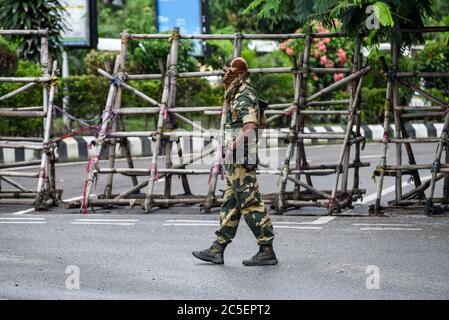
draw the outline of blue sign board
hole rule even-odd
[[[172,31],[174,27],[179,27],[181,34],[202,34],[202,11],[201,0],[156,0],[157,16],[157,26],[158,32]],[[201,40],[194,40],[194,56],[203,56],[203,50]]]

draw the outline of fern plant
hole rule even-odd
[[[402,46],[407,46],[413,43],[420,43],[424,40],[421,34],[413,33],[398,33],[397,29],[416,28],[420,28],[424,26],[423,22],[425,17],[430,17],[435,14],[432,10],[433,0],[317,0],[313,1],[307,0],[255,0],[246,8],[245,13],[257,13],[258,20],[271,20],[273,24],[277,23],[286,14],[294,16],[299,28],[309,26],[313,21],[318,21],[327,27],[335,29],[335,21],[341,21],[341,31],[353,34],[368,33],[372,42],[378,42],[382,37],[394,35],[400,42]],[[380,28],[369,30],[366,26],[366,21],[371,13],[368,7],[372,8],[375,16],[379,22]]]
[[[21,30],[38,29],[47,29],[50,33],[49,45],[51,55],[56,56],[61,44],[61,33],[67,29],[67,25],[64,18],[65,10],[60,0],[0,0],[0,28],[5,29],[17,29]],[[39,57],[40,40],[39,37],[18,37],[19,51],[23,58],[38,61]]]

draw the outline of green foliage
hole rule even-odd
[[[15,71],[17,67],[18,59],[18,55],[17,55],[15,46],[2,37],[0,37],[0,76],[11,76]]]
[[[362,96],[361,111],[362,123],[369,124],[381,124],[384,107],[385,102],[386,88],[373,88],[364,87],[362,90]]]
[[[112,74],[113,72],[116,57],[118,53],[106,51],[90,50],[88,54],[84,57],[84,66],[88,74],[97,75],[97,69],[100,68]]]
[[[41,136],[42,134],[43,124],[41,119],[26,118],[10,118],[0,117],[0,135],[21,136]],[[12,108],[32,106],[42,106],[42,85],[38,85],[10,98],[0,102],[0,108]],[[39,76],[41,72],[39,65],[33,63],[28,61],[18,60],[17,68],[12,76],[20,77],[29,76]],[[23,83],[8,83],[0,83],[0,97],[23,86]]]
[[[65,10],[60,0],[0,0],[0,20],[4,29],[48,29],[50,33],[50,38],[49,45],[50,51],[55,57],[61,45],[61,33],[67,28],[66,23],[63,17]],[[18,41],[20,45],[20,52],[22,57],[36,61],[39,59],[40,37],[18,37]]]
[[[439,41],[427,41],[425,48],[417,53],[416,58],[417,71],[428,72],[448,72],[449,68],[449,48],[445,42]],[[442,90],[447,94],[449,94],[448,87],[449,89],[449,84],[447,78],[424,78],[424,88],[434,88]]]
[[[254,0],[248,7],[246,11],[250,13],[256,12],[259,17],[263,16],[264,20],[278,21],[282,15],[286,12],[296,17],[298,25],[302,27],[309,25],[316,20],[322,22],[327,28],[335,28],[336,21],[342,22],[341,31],[353,34],[358,34],[368,31],[365,24],[367,19],[371,13],[366,12],[367,7],[373,6],[375,13],[380,23],[380,30],[372,29],[370,35],[373,42],[380,42],[383,37],[394,35],[400,40],[401,45],[407,46],[413,43],[422,43],[424,39],[421,34],[405,33],[400,34],[396,33],[396,28],[418,28],[424,25],[423,21],[428,16],[433,16],[434,14],[432,7],[433,0],[385,0],[381,1],[373,0],[319,0],[315,1],[305,0],[282,0],[279,4],[279,0]]]

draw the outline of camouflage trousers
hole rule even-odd
[[[235,236],[241,216],[242,215],[251,230],[255,236],[259,245],[271,244],[274,237],[274,233],[271,219],[267,212],[260,195],[259,188],[256,178],[256,170],[248,170],[242,165],[225,165],[225,170],[226,182],[220,216],[220,227],[216,232],[218,242],[222,244],[230,243]]]

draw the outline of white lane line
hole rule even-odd
[[[360,228],[360,230],[366,230],[383,231],[420,231],[423,229],[419,228],[391,228],[385,227],[387,228],[377,227],[369,227],[365,228]]]
[[[311,222],[310,224],[325,224],[335,219],[336,217],[327,216],[325,217],[321,217],[316,220]]]
[[[3,218],[4,217],[0,218],[0,222],[2,220],[45,220],[45,218],[41,218],[33,217],[34,218],[28,217],[7,217]]]
[[[377,156],[377,154],[375,155],[368,155],[360,156],[360,159],[377,158],[381,158],[383,156],[379,154]]]
[[[31,212],[34,212],[35,210],[34,208],[30,208],[30,209],[23,210],[12,213],[10,214],[16,215],[20,215]]]
[[[176,219],[172,220],[165,220],[166,222],[171,223],[185,222],[202,223],[214,223],[217,221],[213,220],[187,220]]]
[[[357,204],[365,204],[371,202],[375,200],[377,196],[377,192],[372,194],[371,194],[363,198],[363,201],[358,202],[360,201],[354,202]],[[382,197],[389,193],[393,192],[395,191],[395,187],[394,185],[383,189],[382,194],[381,192]],[[402,183],[402,188],[405,188],[415,183],[413,182],[409,182],[407,181]],[[422,178],[421,179],[422,182],[425,182],[427,180],[431,179],[431,175],[429,175]]]
[[[80,200],[84,197],[82,196],[76,196],[78,197],[74,197],[69,199],[64,199],[61,201],[65,202],[68,202],[73,201]],[[97,195],[95,194],[91,194],[90,197],[96,197]]]
[[[311,230],[319,230],[323,229],[322,227],[318,227],[304,226],[275,226],[277,230],[278,229],[294,229]]]
[[[214,227],[219,226],[219,223],[208,223],[210,224],[201,223],[197,224],[199,223],[164,223],[163,226],[216,226]]]
[[[0,221],[0,224],[44,224],[47,222],[43,221]]]
[[[136,219],[75,219],[75,221],[82,222],[136,222],[140,220]]]
[[[127,223],[109,222],[94,222],[78,221],[74,221],[76,222],[71,222],[71,224],[76,225],[108,225],[125,226],[133,226],[136,224],[134,223]]]
[[[412,227],[416,225],[410,224],[397,224],[379,223],[354,223],[353,226],[385,226],[402,227]]]
[[[335,219],[337,217],[333,217],[328,216],[324,217],[320,217],[317,219],[313,221],[307,222],[297,222],[285,221],[273,222],[274,225],[281,224],[302,225],[318,225],[325,224]],[[216,225],[220,223],[210,220],[191,220],[175,219],[173,220],[166,220],[164,225],[170,225],[174,224],[179,225],[181,224],[196,225],[211,224]]]

